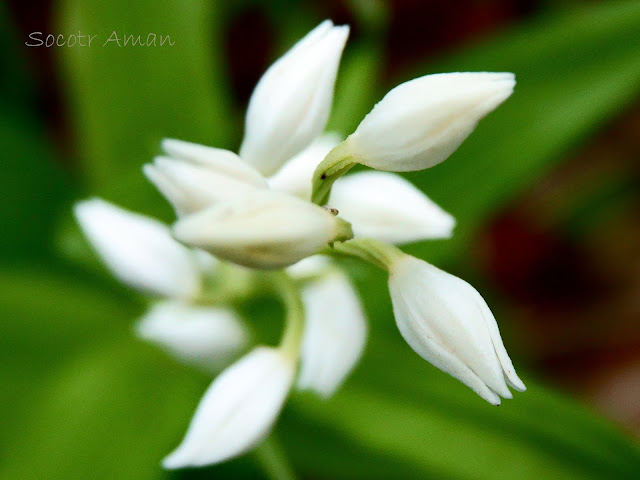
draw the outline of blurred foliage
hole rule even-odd
[[[69,181],[65,173],[56,168],[57,159],[50,144],[43,136],[42,126],[32,117],[12,108],[0,109],[0,137],[3,147],[2,173],[0,183],[4,204],[0,212],[0,223],[2,230],[0,245],[0,259],[10,261],[45,258],[51,255],[51,242],[59,215],[65,213],[63,208],[71,197],[68,190]]]
[[[541,176],[552,163],[638,97],[640,80],[640,2],[604,2],[599,4],[544,17],[459,53],[411,74],[407,78],[431,72],[450,71],[510,71],[515,73],[518,83],[513,96],[494,113],[482,121],[472,136],[443,164],[410,177],[459,220],[453,240],[421,247],[415,251],[435,259],[454,258],[464,252],[480,223],[509,198]]]
[[[26,63],[20,56],[16,44],[16,34],[4,4],[0,4],[0,63],[5,66],[0,77],[0,141],[2,145],[2,174],[0,178],[0,189],[4,203],[0,213],[0,260],[4,262],[31,259],[41,259],[51,255],[51,240],[58,217],[62,212],[64,202],[71,198],[67,190],[69,183],[67,176],[59,167],[59,160],[50,141],[46,138],[43,125],[31,111],[35,104],[33,86]]]
[[[224,27],[232,11],[222,2],[64,0],[59,11],[60,31],[86,31],[107,38],[112,31],[170,33],[177,41],[172,48],[69,48],[59,51],[72,125],[78,148],[80,186],[68,179],[27,103],[2,109],[0,129],[7,155],[0,180],[8,208],[2,212],[3,244],[0,254],[3,263],[1,296],[0,375],[4,393],[0,403],[9,420],[0,433],[0,478],[206,478],[210,476],[255,478],[260,470],[252,455],[212,469],[170,473],[161,471],[158,461],[178,442],[209,379],[134,339],[129,327],[142,305],[93,271],[66,265],[50,251],[52,228],[60,218],[69,225],[69,199],[80,192],[102,195],[125,206],[169,218],[168,207],[143,179],[139,167],[156,153],[159,138],[170,136],[226,147],[238,144],[241,113],[231,107],[223,50]],[[640,452],[635,442],[589,411],[525,378],[531,390],[496,409],[417,357],[394,330],[383,274],[348,263],[365,300],[372,326],[367,352],[355,374],[335,397],[325,403],[310,395],[294,394],[277,431],[298,472],[309,478],[637,478],[640,474]],[[452,158],[436,168],[409,177],[458,218],[459,226],[453,241],[414,245],[411,250],[432,261],[459,262],[479,225],[507,199],[534,180],[557,159],[636,98],[640,80],[640,3],[607,3],[549,14],[416,71],[505,70],[516,72],[519,83],[513,98],[487,119]],[[378,82],[385,15],[374,15],[359,4],[368,32],[349,44],[336,91],[336,107],[329,126],[348,134],[387,88]],[[283,17],[281,50],[315,19],[300,5]],[[50,258],[58,267],[15,267],[16,259]],[[18,55],[3,54],[2,59],[12,73],[22,71]],[[19,88],[22,81],[4,77],[3,94]],[[278,309],[260,308],[258,321],[264,324]],[[78,233],[68,226],[62,238],[72,244]],[[266,6],[272,17],[290,1]]]
[[[98,36],[96,40],[104,44],[114,31],[122,41],[128,35],[141,33],[144,42],[146,32],[162,35],[169,35],[175,44],[170,47],[121,47],[112,42],[107,47],[83,48],[67,48],[61,52],[68,97],[72,110],[71,114],[84,175],[92,188],[103,186],[118,176],[139,168],[156,152],[159,140],[166,136],[228,147],[232,124],[223,66],[218,62],[223,59],[221,38],[224,3],[199,0],[180,2],[172,0],[133,2],[125,0],[87,2],[80,0],[63,0],[59,26],[62,32],[86,31]]]

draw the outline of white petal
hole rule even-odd
[[[398,328],[409,345],[421,356],[437,367],[453,376],[471,388],[488,401],[495,404],[499,403],[496,394],[506,398],[512,397],[505,382],[506,371],[503,355],[507,358],[506,351],[498,354],[497,343],[504,350],[496,325],[492,330],[489,326],[491,321],[495,326],[495,320],[488,307],[478,292],[470,285],[462,280],[420,260],[410,256],[404,256],[392,266],[389,281],[389,287]],[[509,360],[511,371],[515,374]]]
[[[367,171],[348,175],[337,180],[334,184],[329,203],[333,207],[338,209],[341,216],[351,223],[356,236],[367,237],[393,243],[405,243],[419,240],[450,237],[456,220],[443,210],[409,182],[400,176],[385,172]]]
[[[303,289],[302,295],[305,311],[305,325],[301,355],[301,368],[298,380],[298,388],[314,390],[325,398],[333,394],[352,370],[360,358],[365,344],[367,333],[366,319],[357,293],[346,277],[338,272],[332,272]]]
[[[274,348],[258,347],[223,372],[211,385],[200,402],[181,445],[163,460],[163,467],[173,469],[191,466],[203,466],[221,462],[242,454],[254,447],[268,434],[280,411],[291,387],[295,370],[293,360]]]
[[[194,249],[193,252],[197,263],[201,271],[205,273],[207,276],[212,277],[216,272],[220,265],[220,261],[213,256],[209,253],[203,250],[198,249]]]
[[[510,73],[465,72],[429,75],[406,82],[392,89],[361,122],[357,129],[347,140],[350,150],[358,157],[358,162],[379,170],[398,171],[420,170],[434,166],[448,157],[471,133],[479,121],[503,102],[512,94],[515,84],[514,75]]]
[[[240,151],[240,156],[266,175],[273,175],[284,162],[304,149],[324,130],[331,106],[336,75],[341,56],[349,31],[347,26],[335,26],[329,21],[325,21],[301,40],[267,70],[258,83],[251,97],[246,116],[245,135]]]
[[[284,193],[269,191],[257,191],[243,197],[221,203],[202,211],[182,218],[174,226],[174,234],[178,239],[191,246],[201,248],[223,259],[242,265],[254,268],[280,268],[291,265],[312,254],[341,235],[340,225],[341,221],[322,208]]]
[[[176,301],[165,301],[154,304],[136,325],[136,332],[142,338],[158,345],[185,363],[200,367],[207,371],[215,372],[226,365],[247,345],[249,337],[248,330],[233,310],[226,308],[195,306]]]
[[[274,175],[268,179],[268,184],[272,189],[286,192],[308,200],[311,196],[312,176],[317,166],[329,152],[334,147],[341,141],[340,135],[336,133],[327,133],[313,141],[311,145],[284,164],[280,170]]]
[[[254,185],[203,166],[168,157],[156,157],[153,164],[147,164],[142,168],[147,177],[173,205],[178,216],[189,214],[203,209],[220,201],[242,195],[257,188]]]
[[[526,391],[526,386],[516,373],[515,369],[502,340],[497,323],[493,314],[484,300],[479,293],[475,291],[476,296],[476,301],[482,310],[484,319],[492,341],[497,356],[500,362],[505,375],[505,379],[508,385],[518,391],[522,392]]]
[[[164,296],[186,298],[197,295],[200,289],[200,275],[197,264],[192,252],[173,239],[167,226],[151,218],[130,212],[100,199],[95,198],[77,203],[74,208],[75,216],[83,231],[94,248],[114,275],[123,282],[135,288]]]
[[[287,268],[287,273],[295,278],[300,279],[317,276],[327,271],[331,264],[330,260],[326,256],[320,255],[313,255],[315,256],[308,257]]]
[[[169,156],[204,167],[213,172],[247,183],[256,187],[262,188],[266,186],[265,178],[252,166],[243,161],[238,155],[230,151],[174,139],[167,138],[162,141],[162,148]]]

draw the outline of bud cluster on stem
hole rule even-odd
[[[333,394],[359,362],[369,329],[357,289],[329,256],[348,255],[375,265],[388,273],[388,286],[397,327],[408,344],[427,361],[461,381],[493,405],[512,395],[509,389],[525,390],[503,345],[495,318],[481,295],[470,284],[398,249],[397,244],[450,237],[456,221],[408,180],[395,173],[427,169],[445,160],[471,134],[478,122],[511,96],[516,81],[512,73],[469,72],[428,75],[400,84],[387,93],[346,139],[332,132],[322,135],[329,117],[337,71],[350,28],[325,21],[307,34],[265,72],[253,91],[246,111],[244,136],[238,153],[174,139],[162,141],[162,154],[143,167],[144,174],[173,207],[177,218],[172,227],[97,199],[81,201],[74,207],[77,222],[114,277],[149,296],[150,307],[136,325],[136,333],[179,359],[217,376],[203,396],[181,443],[162,463],[168,469],[216,464],[250,451],[268,436],[292,388],[311,390],[325,398]],[[237,304],[264,292],[279,297],[285,309],[285,324],[278,347],[263,345],[250,331]],[[357,164],[375,171],[348,173]]]

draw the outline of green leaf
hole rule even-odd
[[[79,157],[85,176],[93,186],[104,185],[140,167],[157,153],[160,138],[173,137],[224,147],[229,146],[235,126],[235,120],[229,110],[229,96],[222,65],[221,2],[164,0],[154,1],[99,0],[87,3],[81,0],[64,0],[58,31],[96,35],[90,47],[61,48],[67,94],[71,107],[71,117],[79,148]],[[133,46],[131,39],[124,45],[127,36],[140,36],[144,45],[152,44],[151,34],[157,35],[155,46]],[[163,36],[166,43],[160,45]]]
[[[425,478],[426,468],[407,461],[392,453],[371,447],[346,436],[332,425],[325,423],[322,418],[318,422],[315,416],[301,411],[293,405],[288,405],[278,423],[277,430],[281,432],[286,454],[290,457],[296,471],[301,478],[358,479]],[[449,477],[442,472],[431,471],[427,478],[445,479]],[[307,394],[311,402],[313,398],[312,394]]]
[[[607,423],[574,403],[549,392],[528,379],[529,390],[503,402],[499,408],[489,405],[458,382],[427,364],[406,346],[378,336],[370,340],[367,354],[357,372],[336,396],[326,402],[307,396],[295,398],[296,412],[355,445],[395,458],[423,471],[423,477],[478,478],[510,479],[517,478],[574,479],[599,478],[634,478],[640,474],[640,451],[631,439],[627,438]]]
[[[3,67],[3,73],[0,77],[0,103],[3,107],[8,106],[17,107],[33,103],[33,82],[27,71],[27,63],[21,54],[25,52],[23,44],[9,11],[9,6],[5,3],[0,4],[0,63]]]
[[[26,258],[43,258],[50,254],[52,233],[55,229],[55,217],[68,201],[70,194],[70,181],[55,165],[58,160],[52,152],[52,147],[44,139],[44,133],[38,121],[26,114],[12,109],[0,110],[0,141],[3,147],[2,175],[0,177],[0,189],[3,195],[3,206],[0,210],[0,226],[2,233],[0,244],[0,259],[13,261]]]
[[[43,385],[32,413],[13,440],[11,447],[3,450],[4,464],[0,472],[0,478],[40,479],[45,478],[111,479],[120,478],[151,479],[167,476],[160,466],[160,461],[179,441],[195,405],[194,401],[203,389],[202,380],[188,371],[176,373],[180,368],[161,353],[132,339],[120,339],[120,343],[112,343],[89,349],[68,364]]]
[[[4,393],[0,398],[0,406],[4,414],[13,420],[3,426],[0,436],[0,449],[4,450],[14,442],[13,434],[24,427],[22,423],[29,416],[33,402],[42,396],[42,383],[54,371],[80,350],[111,337],[117,332],[128,331],[130,322],[139,311],[133,302],[109,292],[101,285],[93,285],[85,279],[81,280],[71,274],[54,273],[50,270],[23,267],[0,270],[0,315],[2,319],[0,339],[0,378]]]
[[[355,130],[363,117],[373,108],[375,101],[376,84],[372,79],[379,78],[380,66],[381,48],[373,42],[368,42],[357,45],[348,44],[341,65],[336,85],[336,92],[330,119],[326,131],[337,131],[346,136]]]
[[[547,171],[554,162],[638,97],[640,80],[640,3],[603,2],[553,16],[549,15],[506,32],[467,51],[461,52],[420,70],[407,78],[442,71],[510,71],[515,73],[518,83],[513,96],[481,123],[475,132],[450,159],[438,166],[409,177],[459,220],[452,241],[424,244],[412,251],[428,254],[430,259],[450,259],[462,254],[478,226],[501,205]]]
[[[55,217],[68,200],[73,187],[66,173],[61,170],[62,160],[55,154],[53,144],[48,138],[39,115],[34,85],[28,68],[27,51],[10,17],[7,5],[1,4],[0,9],[0,62],[3,66],[3,73],[0,82],[0,143],[3,149],[0,180],[0,188],[4,204],[0,212],[0,260],[16,262],[26,258],[43,260],[51,255],[51,238],[55,225]]]
[[[179,364],[163,352],[135,338],[131,328],[134,318],[140,314],[140,305],[128,298],[70,274],[56,274],[40,269],[13,269],[0,272],[0,317],[2,321],[0,340],[0,380],[3,390],[0,400],[0,408],[7,419],[0,433],[0,479],[22,479],[63,478],[70,479],[163,478],[170,474],[160,469],[160,462],[180,441],[199,399],[210,380],[207,376]],[[249,458],[238,464],[230,464],[216,470],[247,478],[256,478],[256,467]]]

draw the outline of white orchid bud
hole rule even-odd
[[[367,171],[344,176],[337,180],[332,189],[329,204],[337,209],[342,217],[351,222],[356,237],[367,237],[398,244],[429,239],[450,237],[456,220],[443,210],[409,182],[400,176],[385,172]]]
[[[453,153],[471,133],[479,121],[509,97],[515,85],[514,74],[508,73],[466,72],[428,75],[404,83],[391,90],[362,121],[356,130],[346,141],[349,147],[344,149],[356,157],[357,162],[379,170],[394,171],[412,171],[425,169],[440,163]]]
[[[326,133],[315,140],[305,149],[287,162],[271,177],[267,180],[270,187],[275,190],[282,191],[295,195],[306,200],[310,199],[311,193],[313,172],[318,165],[324,158],[341,140],[340,134],[335,133]]]
[[[244,194],[255,189],[253,185],[226,175],[218,173],[213,169],[209,167],[167,157],[156,157],[153,164],[148,164],[143,167],[143,171],[149,180],[154,184],[173,206],[178,216],[183,216],[201,210],[218,202]]]
[[[240,156],[266,175],[273,175],[284,162],[306,148],[312,140],[322,133],[327,122],[332,102],[335,80],[341,56],[349,31],[349,26],[335,26],[328,19],[310,32],[267,70],[258,83],[251,97],[246,115],[245,136],[240,151]]]
[[[74,207],[75,216],[85,235],[115,277],[134,288],[173,298],[188,298],[196,296],[200,292],[201,281],[198,263],[192,252],[173,239],[168,227],[154,219],[125,210],[100,199],[96,198],[80,202]]]
[[[513,398],[506,383],[519,391],[524,391],[526,387],[517,375],[504,346],[494,317],[481,295],[468,283],[412,256],[402,255],[390,265],[389,287],[397,325],[406,342],[422,357],[438,368],[458,379],[492,404],[500,405],[499,395],[506,398]]]
[[[206,168],[215,173],[261,188],[266,187],[266,182],[262,175],[255,168],[244,161],[235,153],[227,150],[179,140],[166,138],[162,142],[162,149],[171,157]]]
[[[357,293],[347,278],[338,271],[333,271],[303,288],[302,295],[305,313],[305,322],[301,354],[301,367],[298,379],[298,388],[302,390],[311,389],[326,398],[333,394],[352,370],[360,358],[366,341],[367,329],[365,316]]]
[[[291,265],[314,253],[331,242],[352,237],[350,226],[321,207],[280,192],[266,191],[256,191],[248,195],[220,203],[212,207],[182,218],[174,225],[173,232],[177,239],[191,246],[201,248],[222,259],[253,268],[280,268]]]
[[[195,306],[176,301],[163,301],[153,305],[136,325],[136,332],[139,337],[159,346],[186,364],[193,365],[210,372],[216,372],[228,364],[248,343],[249,333],[242,321],[233,310],[226,308]]]
[[[208,465],[221,462],[245,453],[258,444],[268,434],[280,411],[291,387],[295,371],[295,361],[276,348],[258,347],[222,372],[211,385],[201,400],[182,442],[178,448],[163,460],[163,467],[170,469]]]

